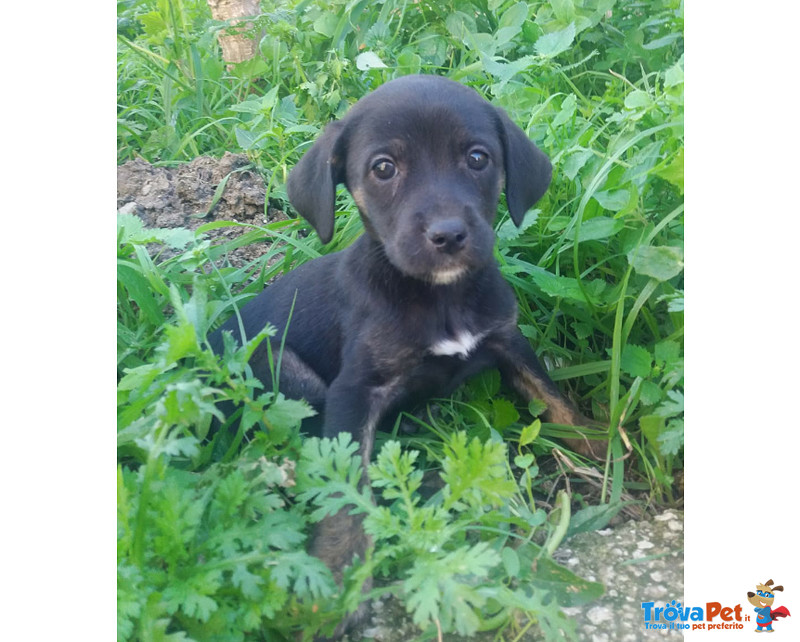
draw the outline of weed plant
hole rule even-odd
[[[259,343],[275,333],[269,326],[242,348],[229,343],[221,359],[210,353],[206,334],[273,278],[318,255],[346,247],[362,229],[347,193],[340,193],[335,240],[324,248],[301,219],[249,228],[239,241],[213,245],[204,233],[227,222],[210,223],[197,230],[149,230],[130,214],[118,217],[118,640],[281,640],[330,631],[345,612],[358,606],[365,577],[377,577],[372,596],[390,593],[402,602],[425,636],[491,630],[510,641],[532,626],[548,639],[574,638],[574,625],[560,610],[595,598],[603,588],[577,577],[549,558],[565,535],[604,525],[630,493],[655,506],[681,500],[675,479],[682,469],[683,427],[683,78],[682,1],[552,0],[545,2],[467,0],[456,2],[265,0],[252,29],[260,53],[254,60],[227,68],[214,38],[224,25],[213,21],[203,0],[123,0],[118,3],[118,159],[171,163],[232,151],[246,153],[265,176],[270,200],[285,208],[285,176],[325,123],[342,115],[354,101],[390,78],[410,73],[437,73],[469,84],[509,114],[553,161],[554,179],[546,195],[516,229],[501,203],[496,258],[520,301],[520,325],[555,378],[588,413],[606,421],[610,438],[601,492],[576,514],[570,509],[586,499],[546,490],[545,457],[569,428],[540,423],[541,404],[523,404],[501,385],[497,372],[483,373],[421,420],[417,435],[383,434],[369,468],[371,487],[359,489],[357,447],[344,434],[335,440],[301,439],[298,425],[314,410],[254,381],[246,360]],[[353,567],[339,588],[323,563],[304,552],[311,524],[345,506],[361,514],[375,545],[364,562]],[[241,269],[226,266],[225,253],[245,243],[267,244],[269,253]],[[426,490],[425,474],[439,478],[437,488]],[[152,249],[170,247],[168,260]],[[212,420],[226,426],[211,432]]]

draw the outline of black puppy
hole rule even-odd
[[[549,160],[506,115],[469,88],[438,76],[407,76],[388,82],[355,104],[341,121],[331,123],[290,173],[287,188],[292,206],[312,224],[324,243],[333,235],[336,186],[346,184],[358,207],[366,232],[347,250],[310,261],[278,280],[240,310],[246,335],[253,336],[269,322],[283,332],[294,300],[278,385],[285,396],[306,399],[323,415],[322,435],[331,437],[348,430],[359,443],[364,462],[369,462],[376,427],[381,420],[430,397],[448,395],[466,378],[486,368],[498,367],[504,378],[528,400],[535,398],[547,403],[546,420],[561,424],[586,425],[587,420],[562,398],[516,325],[517,311],[512,289],[502,278],[493,257],[493,221],[503,185],[511,218],[519,226],[526,211],[543,195],[552,177]],[[315,550],[337,574],[366,545],[361,530],[345,514],[323,521],[315,535]],[[272,388],[265,345],[250,362],[256,375]],[[234,317],[219,330],[238,334],[238,321]]]

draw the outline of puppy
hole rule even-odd
[[[549,160],[506,115],[469,88],[437,76],[405,76],[386,83],[356,103],[342,120],[330,124],[288,176],[287,191],[292,205],[312,225],[324,243],[333,236],[336,186],[343,183],[354,197],[366,232],[346,250],[310,261],[276,281],[240,310],[245,334],[252,337],[269,322],[282,334],[292,309],[277,387],[289,398],[305,398],[322,416],[321,435],[331,437],[348,430],[359,443],[363,462],[369,463],[376,428],[384,420],[431,397],[448,395],[467,378],[487,368],[498,368],[504,378],[527,400],[538,399],[547,403],[546,420],[560,424],[587,425],[587,420],[561,396],[517,326],[517,309],[512,288],[504,281],[493,257],[493,224],[500,195],[504,188],[510,216],[516,225],[546,191],[552,174]],[[313,549],[336,574],[368,545],[358,523],[342,512],[317,527]],[[256,376],[272,388],[266,346],[259,348],[250,363]],[[239,322],[234,316],[211,339],[219,350],[222,332],[230,331],[239,339]]]

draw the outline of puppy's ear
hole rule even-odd
[[[287,193],[292,206],[313,226],[323,243],[328,243],[333,236],[335,206],[336,186],[344,180],[344,147],[342,138],[343,126],[340,120],[329,124],[321,135],[290,172],[287,181]]]
[[[504,132],[503,138],[505,171],[505,189],[507,205],[512,219],[517,226],[521,224],[525,214],[544,194],[551,180],[552,169],[549,159],[528,138],[524,131],[511,120],[503,110],[498,108]]]

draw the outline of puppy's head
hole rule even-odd
[[[314,226],[324,243],[332,238],[336,185],[344,183],[355,199],[368,234],[382,245],[390,262],[405,275],[438,284],[448,284],[492,261],[492,227],[502,186],[513,221],[519,226],[526,211],[542,196],[550,181],[551,167],[547,158],[501,110],[492,106],[472,89],[437,76],[405,76],[386,83],[354,105],[342,120],[330,124],[289,175],[287,189],[292,206]]]

